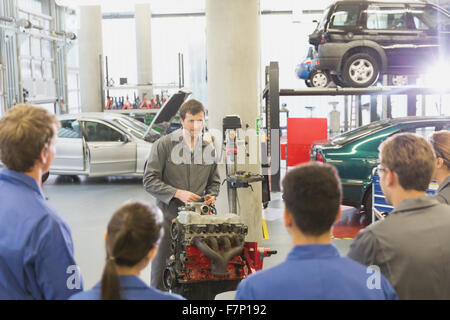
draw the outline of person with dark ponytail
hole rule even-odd
[[[139,278],[140,273],[149,263],[157,251],[160,242],[163,235],[163,217],[159,208],[139,202],[129,202],[120,207],[114,214],[109,223],[105,234],[106,250],[106,261],[101,281],[90,290],[76,294],[69,299],[74,300],[118,300],[122,299],[135,300],[174,300],[185,299],[181,296],[161,291],[149,286]]]

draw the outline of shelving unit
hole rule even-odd
[[[161,89],[160,99],[161,107],[163,104],[163,94],[165,89],[168,95],[164,98],[168,99],[170,95],[175,92],[169,92],[169,90],[178,90],[184,87],[184,59],[183,54],[179,53],[178,56],[179,73],[178,78],[178,83],[174,82],[168,83],[158,83],[130,84],[112,85],[110,77],[109,79],[108,60],[108,56],[105,57],[105,76],[104,78],[102,68],[100,68],[100,77],[102,80],[102,111],[124,111],[120,113],[124,113],[127,114],[134,110],[139,110],[140,114],[156,113],[154,111],[146,112],[142,112],[140,111],[159,110],[159,108],[151,109],[139,109],[117,110],[105,110],[106,100],[110,96],[110,91],[134,91],[133,95],[136,100],[136,91],[138,91],[137,98],[141,102],[140,92],[145,91],[150,91],[155,94],[154,89]],[[129,99],[133,97],[128,93]],[[150,98],[146,103],[150,104]],[[102,58],[100,55],[100,59],[102,62]],[[111,98],[116,98],[115,96]]]

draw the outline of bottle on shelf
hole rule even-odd
[[[156,97],[156,101],[155,106],[157,109],[161,108],[160,97],[157,93]]]
[[[150,103],[150,109],[153,109],[155,107],[155,103],[153,98],[151,98]]]
[[[118,109],[123,109],[124,101],[123,95],[122,97],[119,97],[119,100]]]
[[[112,105],[113,103],[110,97],[108,95],[107,100],[107,102],[105,108],[105,110],[111,110]]]
[[[143,100],[139,107],[141,109],[150,109],[150,108],[147,102],[146,97],[146,93],[144,93],[142,94]]]
[[[124,103],[123,104],[122,109],[132,109],[132,106],[130,102],[129,103],[129,99],[128,95],[126,95],[126,99]]]

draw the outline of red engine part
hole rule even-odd
[[[207,257],[195,246],[186,246],[186,256],[183,257],[184,261],[184,266],[181,279],[177,280],[180,282],[189,282],[211,280],[239,280],[243,279],[250,274],[262,269],[263,267],[263,259],[277,253],[276,252],[267,248],[258,248],[257,242],[245,242],[242,254],[233,258],[229,261],[227,269],[229,275],[223,276],[219,276],[211,274],[211,260]]]
[[[244,255],[246,264],[248,269],[248,273],[250,274],[262,269],[263,267],[263,259],[277,253],[277,251],[266,248],[258,248],[257,242],[246,242],[244,245]]]
[[[207,257],[195,246],[186,246],[185,266],[183,267],[182,278],[179,282],[203,281],[208,280],[237,280],[245,278],[247,276],[247,272],[245,268],[246,263],[241,256],[236,256],[230,260],[227,267],[228,275],[224,276],[219,276],[211,274],[211,260]]]

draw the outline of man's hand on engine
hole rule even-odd
[[[189,191],[183,190],[177,190],[174,196],[176,198],[180,200],[185,203],[192,202],[198,202],[201,198],[201,197]]]
[[[205,202],[206,204],[214,206],[215,204],[215,196],[210,195],[206,195],[205,198]]]

